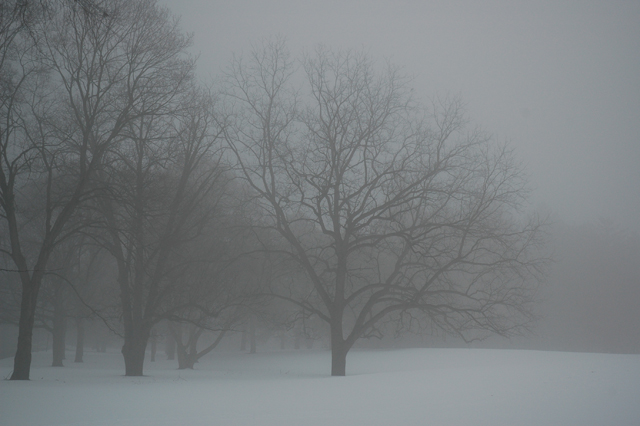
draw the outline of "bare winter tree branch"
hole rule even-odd
[[[226,129],[225,138],[235,157],[237,171],[257,197],[262,227],[274,230],[286,241],[288,254],[305,270],[315,295],[314,304],[307,307],[330,323],[333,356],[332,375],[344,375],[346,354],[356,341],[374,331],[376,324],[394,312],[420,311],[441,329],[470,339],[481,338],[484,331],[508,336],[525,329],[532,319],[531,305],[536,280],[542,275],[544,260],[540,253],[542,223],[538,218],[522,219],[528,191],[523,173],[509,147],[494,144],[488,134],[469,128],[462,103],[457,99],[436,99],[428,112],[412,96],[408,81],[390,64],[380,67],[362,52],[334,52],[321,47],[301,61],[303,76],[299,76],[282,40],[267,42],[253,53],[249,61],[235,60],[227,77],[227,104],[236,120]],[[306,307],[310,300],[279,294],[279,298],[292,299],[298,306]],[[303,78],[304,91],[294,89],[293,82]]]

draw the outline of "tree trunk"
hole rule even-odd
[[[127,342],[123,345],[122,352],[125,363],[125,376],[143,376],[143,367],[146,348],[146,342],[143,344],[137,341]]]
[[[250,352],[248,353],[252,354],[256,354],[256,333],[255,318],[253,315],[250,317],[249,328]]]
[[[54,313],[52,337],[52,358],[53,356],[52,365],[54,367],[62,367],[65,358],[66,342],[66,318],[63,312],[58,311],[60,310],[56,306]]]
[[[150,331],[143,327],[135,327],[139,329],[133,331],[125,332],[125,342],[122,348],[122,352],[125,363],[125,376],[143,376],[143,367],[146,349],[149,338]]]
[[[206,348],[199,352],[197,350],[197,341],[204,330],[205,329],[199,329],[193,333],[190,333],[189,352],[187,352],[187,345],[183,345],[181,341],[176,339],[178,343],[178,349],[179,369],[194,369],[194,365],[198,362],[200,358],[206,355],[216,348],[225,335],[227,331],[221,331],[213,342]]]
[[[28,285],[23,285],[23,290],[21,302],[21,308],[19,322],[19,330],[17,347],[14,359],[14,368],[10,380],[29,380],[30,375],[31,357],[33,330],[35,316],[37,293],[37,288],[31,283]]]
[[[241,340],[240,351],[245,351],[246,349],[247,335],[247,331],[248,330],[244,329],[241,334]]]
[[[57,284],[54,299],[54,307],[52,337],[52,367],[62,367],[66,349],[66,312],[64,304],[64,290],[60,284]]]
[[[182,343],[181,339],[175,338],[176,342],[177,355],[178,361],[178,370],[189,369],[193,369],[195,362],[197,359],[194,354],[187,351],[187,346]]]
[[[293,330],[294,334],[294,349],[299,350],[301,346],[301,341],[303,336],[302,327],[300,327],[300,324],[296,324],[296,325]]]
[[[187,343],[183,345],[182,338],[182,334],[177,332],[174,336],[176,343],[178,355],[178,362],[179,364],[178,369],[193,369],[198,359],[197,346],[197,342],[201,334],[201,331],[196,330],[196,326],[192,324],[189,326]],[[181,331],[181,327],[177,330]]]
[[[75,357],[74,362],[79,363],[83,363],[84,343],[84,322],[82,317],[76,317],[76,346]]]
[[[168,333],[166,336],[165,349],[165,353],[167,357],[168,360],[175,360],[176,352],[176,342],[172,334]]]
[[[332,363],[331,376],[346,376],[346,359],[347,351],[341,348],[332,346]]]
[[[155,362],[155,357],[157,349],[157,333],[154,331],[151,336],[150,341],[151,339],[151,356],[150,360],[151,362]]]
[[[183,344],[182,337],[182,324],[170,324],[169,327],[170,332],[174,345],[174,351],[177,355],[178,365],[178,369],[181,370],[182,369],[193,368],[193,362],[189,368],[189,355],[187,352],[187,346]]]
[[[30,374],[33,328],[35,312],[30,313],[23,310],[20,315],[18,341],[15,355],[13,372],[9,380],[29,380]]]
[[[197,353],[196,355],[185,352],[181,354],[181,351],[178,351],[178,360],[179,364],[178,368],[179,370],[188,369],[194,369],[194,366],[198,358],[197,357]]]
[[[346,357],[348,350],[342,334],[342,319],[340,316],[339,320],[334,319],[331,324],[331,349],[332,355],[331,376],[346,376]]]
[[[197,344],[200,337],[204,329],[197,329],[196,325],[191,324],[189,328],[188,341],[189,354],[192,355],[197,354]]]

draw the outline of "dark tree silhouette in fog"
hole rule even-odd
[[[99,210],[103,212],[107,237],[104,243],[117,265],[124,334],[123,354],[127,376],[142,376],[145,352],[152,328],[160,321],[177,315],[183,303],[190,303],[189,298],[180,295],[189,292],[184,271],[198,262],[205,262],[202,256],[189,258],[186,246],[211,235],[203,231],[219,214],[217,203],[225,180],[220,160],[212,100],[207,92],[196,90],[179,94],[180,102],[173,104],[174,110],[166,112],[166,116],[150,116],[134,121],[125,136],[121,150],[114,154],[112,166],[104,177],[108,189],[98,203]]]
[[[29,380],[31,359],[31,344],[38,296],[51,256],[58,244],[75,230],[68,224],[90,193],[92,180],[101,164],[105,152],[114,142],[130,115],[132,105],[117,65],[125,60],[121,50],[113,49],[119,21],[115,18],[83,12],[70,2],[37,2],[3,2],[0,8],[0,77],[2,81],[0,143],[0,198],[1,216],[8,238],[2,241],[2,252],[11,258],[21,282],[21,300],[18,342],[11,380]],[[25,187],[33,188],[35,182],[38,192],[24,191]]]
[[[296,260],[308,277],[309,288],[278,294],[326,321],[331,331],[332,375],[345,375],[347,353],[357,340],[376,331],[376,324],[394,312],[426,315],[437,327],[470,340],[492,333],[508,336],[521,331],[532,321],[532,295],[544,260],[538,256],[541,223],[536,217],[522,218],[527,192],[523,173],[508,147],[494,143],[488,135],[468,125],[461,102],[456,99],[436,100],[428,110],[413,98],[408,82],[392,64],[378,65],[362,52],[328,50],[320,47],[298,62],[290,56],[283,40],[266,41],[248,57],[234,60],[227,75],[226,104],[235,119],[226,132],[227,143],[235,155],[237,171],[251,189],[259,207],[260,227],[273,229],[287,244],[283,251]]]
[[[99,8],[89,1],[31,2],[3,2],[0,11],[0,72],[2,96],[0,104],[0,201],[2,224],[9,238],[1,241],[3,254],[12,259],[21,282],[21,303],[18,344],[12,379],[28,379],[31,359],[31,343],[38,296],[51,256],[58,244],[78,229],[70,224],[80,208],[104,189],[104,175],[118,153],[126,157],[124,139],[134,126],[143,129],[145,121],[167,114],[168,105],[190,86],[194,60],[184,53],[190,42],[178,29],[177,20],[151,0],[124,1],[110,0],[99,3]],[[37,191],[28,193],[24,188],[36,182]]]

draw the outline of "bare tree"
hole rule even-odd
[[[49,275],[44,278],[43,282],[42,293],[40,297],[42,306],[41,311],[38,316],[42,316],[41,323],[43,328],[52,334],[52,366],[57,367],[62,367],[66,354],[66,338],[69,313],[69,306],[71,294],[66,282],[64,276],[69,274],[70,268],[71,253],[72,249],[66,247],[62,250],[56,250],[52,258],[52,266],[61,268],[56,275]],[[55,259],[57,253],[65,258],[63,259]]]
[[[228,211],[221,214],[204,229],[200,231],[201,238],[183,246],[180,251],[178,264],[184,265],[174,279],[180,282],[179,291],[173,294],[171,302],[173,306],[168,317],[170,334],[177,350],[179,369],[192,368],[197,361],[215,349],[228,332],[237,330],[245,319],[247,311],[260,304],[261,300],[255,295],[259,289],[260,277],[256,275],[255,258],[244,255],[248,225],[243,224],[232,205],[226,205]],[[205,346],[198,350],[198,343],[203,336],[209,339]],[[186,326],[187,333],[182,333]]]
[[[9,80],[7,96],[3,96],[1,141],[0,198],[3,218],[10,238],[3,245],[3,252],[12,259],[20,276],[22,291],[20,329],[12,379],[29,379],[32,330],[37,299],[50,256],[58,244],[77,229],[69,226],[70,220],[84,202],[95,194],[96,178],[106,156],[120,141],[122,132],[137,118],[154,114],[179,93],[190,78],[193,62],[183,54],[190,41],[177,30],[177,21],[151,0],[133,1],[109,0],[101,3],[101,14],[88,2],[63,2],[48,11],[47,19],[36,20],[29,26],[28,37],[16,37],[9,46],[2,40],[2,57],[11,61],[2,63],[2,75]],[[41,181],[37,224],[29,224],[38,230],[30,240],[33,255],[26,256],[23,224],[31,219],[24,214],[21,186],[33,181]]]
[[[537,254],[541,226],[537,218],[520,219],[527,193],[523,173],[507,147],[494,144],[486,134],[468,126],[460,100],[435,101],[429,113],[412,98],[408,83],[392,65],[378,66],[361,52],[333,52],[321,47],[301,61],[302,77],[281,39],[256,48],[248,62],[235,59],[228,74],[227,103],[235,118],[225,137],[235,156],[238,173],[253,190],[262,220],[258,226],[275,230],[289,245],[282,250],[298,262],[309,278],[310,288],[280,295],[324,320],[330,326],[333,375],[345,375],[347,353],[358,339],[372,334],[380,321],[395,312],[425,315],[442,329],[473,340],[489,332],[507,336],[525,329],[532,319],[531,302],[542,260]],[[294,81],[303,81],[301,88],[296,88]]]
[[[32,19],[36,6],[30,7],[28,2],[15,2],[8,5],[2,4],[1,51],[0,73],[2,92],[0,110],[0,201],[1,215],[8,239],[0,242],[0,250],[12,260],[21,283],[21,296],[18,343],[11,380],[24,380],[29,378],[31,355],[31,342],[38,295],[50,256],[63,233],[64,227],[81,199],[87,180],[86,168],[88,163],[85,156],[77,173],[67,178],[66,183],[71,190],[63,199],[56,198],[61,182],[58,170],[64,149],[53,135],[47,121],[52,109],[51,94],[55,90],[49,79],[48,71],[39,60],[36,26],[42,24],[43,20]],[[36,201],[30,197],[34,183],[42,183],[40,197]]]
[[[214,339],[206,344],[205,347],[198,350],[198,342],[204,333],[213,329],[200,327],[193,323],[187,325],[187,337],[185,342],[183,338],[182,324],[170,324],[170,332],[176,344],[178,359],[179,369],[193,369],[195,364],[203,357],[216,348],[230,329],[226,324],[220,330],[213,330],[217,332]],[[199,324],[204,319],[199,319]]]
[[[99,206],[104,215],[108,239],[104,244],[117,262],[125,343],[122,350],[125,362],[126,375],[132,376],[142,375],[145,351],[152,327],[158,322],[172,315],[176,309],[174,298],[176,292],[182,291],[181,274],[194,261],[181,255],[187,244],[202,238],[202,231],[218,214],[217,203],[226,178],[222,164],[218,139],[220,129],[215,119],[213,99],[208,92],[194,88],[184,92],[160,114],[141,117],[131,123],[120,148],[113,153],[112,165],[105,179],[108,190],[100,200]]]

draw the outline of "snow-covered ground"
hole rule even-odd
[[[347,358],[347,377],[328,377],[330,358],[328,351],[301,351],[261,353],[252,355],[241,353],[217,353],[199,363],[195,371],[177,371],[175,361],[146,362],[146,377],[130,378],[123,376],[123,364],[119,353],[86,353],[83,365],[67,361],[64,368],[49,367],[51,353],[35,353],[30,382],[0,381],[0,426],[122,426],[307,425],[579,425],[640,425],[640,355],[626,355],[467,349],[406,349],[383,351],[352,351]],[[0,376],[8,377],[12,367],[12,359],[0,360]]]

